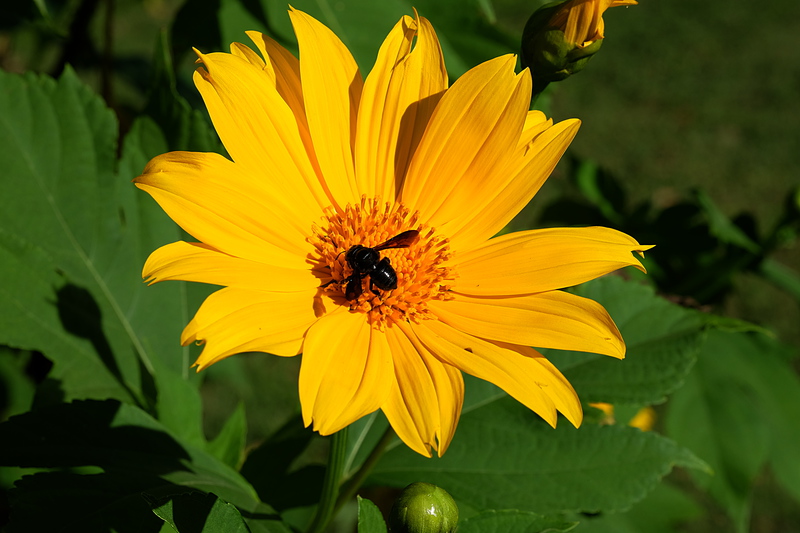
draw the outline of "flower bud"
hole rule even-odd
[[[458,509],[454,500],[446,491],[435,485],[421,482],[417,482],[406,487],[394,504],[389,515],[389,528],[392,533],[453,533],[456,529],[458,521]]]
[[[542,88],[549,82],[562,80],[583,69],[590,58],[600,49],[604,36],[603,12],[610,7],[637,4],[636,0],[564,0],[544,5],[533,13],[526,24],[523,34],[521,56],[522,65],[531,69],[535,85]]]

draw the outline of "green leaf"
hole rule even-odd
[[[696,473],[694,477],[700,485],[721,502],[734,521],[738,531],[745,531],[749,516],[750,498],[754,479],[765,463],[769,444],[769,429],[762,415],[764,408],[759,403],[758,395],[743,374],[748,370],[735,356],[736,335],[717,335],[711,334],[704,352],[709,355],[702,358],[683,388],[673,396],[668,414],[667,426],[669,434],[708,461],[713,471],[713,475]]]
[[[184,150],[225,153],[217,135],[209,122],[207,112],[192,109],[184,98],[178,93],[171,53],[165,29],[160,35],[153,63],[154,75],[147,104],[144,113],[153,119],[164,133],[169,150]]]
[[[158,392],[156,410],[159,421],[183,442],[202,448],[206,446],[206,441],[203,430],[202,423],[203,410],[199,391],[191,381],[164,367],[159,360],[156,360],[156,381]],[[200,381],[196,377],[195,382]]]
[[[249,533],[250,531],[236,507],[220,499],[214,494],[193,493],[176,495],[164,501],[152,503],[154,513],[160,518],[172,526],[176,532],[183,533]]]
[[[458,528],[458,533],[550,533],[573,531],[578,522],[570,522],[559,517],[545,516],[538,514],[524,511],[512,510],[502,510],[500,511],[488,511],[461,521]]]
[[[753,484],[767,461],[771,461],[776,476],[796,498],[800,499],[800,452],[794,444],[800,440],[800,428],[797,423],[800,416],[800,382],[784,354],[786,348],[764,336],[740,333],[711,332],[699,358],[697,366],[684,387],[673,395],[666,421],[669,434],[708,462],[715,474],[694,473],[695,480],[722,504],[734,521],[738,531],[745,531],[749,520]]]
[[[769,258],[765,258],[759,265],[759,273],[769,281],[782,290],[792,295],[796,300],[800,301],[800,274],[796,270],[789,267]]]
[[[343,476],[346,479],[353,475],[363,463],[378,443],[384,434],[389,428],[389,423],[381,411],[376,412],[361,418],[349,426],[347,434],[348,439],[347,454],[345,460],[344,472]]]
[[[114,401],[86,400],[45,408],[14,417],[0,426],[0,461],[5,465],[39,468],[99,467],[95,474],[81,475],[65,471],[40,473],[22,478],[12,493],[12,514],[15,518],[15,531],[44,531],[82,528],[84,523],[122,530],[114,525],[130,517],[144,521],[153,515],[140,494],[146,493],[153,498],[163,498],[186,492],[188,488],[214,493],[246,512],[251,530],[287,533],[288,529],[280,522],[274,510],[259,501],[253,489],[239,474],[200,449],[180,442],[165,427],[136,407]]]
[[[696,353],[701,345],[707,321],[705,316],[695,311],[678,306],[656,296],[652,288],[611,276],[581,285],[575,293],[601,303],[608,311],[621,331],[627,347],[626,359],[618,360],[600,355],[549,350],[542,350],[553,363],[557,365],[577,391],[582,401],[640,405],[663,403],[667,395],[679,387],[696,360]]]
[[[621,510],[641,499],[675,466],[703,469],[706,465],[686,449],[661,436],[627,427],[585,425],[579,431],[564,423],[553,429],[523,406],[509,398],[504,398],[462,415],[457,435],[444,457],[439,459],[425,459],[401,446],[386,453],[374,470],[371,479],[376,482],[401,487],[415,481],[424,481],[441,486],[457,500],[480,510],[511,508],[547,514],[568,510],[592,512]]]
[[[207,447],[207,451],[232,468],[238,471],[243,461],[247,435],[247,427],[245,407],[243,403],[239,403],[236,409],[227,420],[224,426],[216,438],[208,443]]]
[[[0,409],[0,420],[4,420],[10,416],[24,412],[31,408],[34,395],[35,387],[34,381],[26,372],[26,367],[31,363],[31,353],[23,352],[0,346],[0,390],[2,394]]]
[[[306,465],[297,469],[292,469],[293,463],[304,452],[314,436],[311,430],[303,426],[301,418],[297,416],[290,419],[263,443],[249,454],[241,470],[242,475],[255,487],[261,499],[280,511],[290,508],[317,504],[322,487],[324,469],[323,465]]]
[[[477,0],[477,3],[481,10],[484,16],[491,24],[495,24],[497,20],[496,14],[491,0]]]
[[[637,503],[628,511],[624,513],[607,513],[592,517],[583,517],[577,530],[581,533],[676,533],[678,526],[698,517],[701,512],[699,505],[692,500],[689,496],[664,482],[655,488],[645,499]]]
[[[156,129],[146,140],[134,131],[115,174],[117,124],[111,111],[67,69],[59,81],[43,77],[0,74],[0,142],[6,148],[0,152],[0,186],[9,193],[0,196],[0,271],[5,281],[0,291],[1,344],[43,352],[55,365],[49,377],[56,395],[65,398],[112,397],[146,406],[152,404],[154,359],[161,356],[168,367],[177,371],[182,358],[167,356],[178,352],[179,333],[185,318],[185,302],[178,283],[154,291],[141,284],[141,267],[148,254],[159,245],[177,239],[178,229],[148,197],[137,190],[129,181],[141,171],[148,157],[164,148]]]
[[[357,496],[358,506],[358,533],[387,533],[387,527],[382,515],[377,506],[369,500]]]
[[[448,70],[452,79],[455,79],[471,68],[487,60],[507,54],[519,54],[519,36],[507,32],[502,26],[493,24],[490,17],[486,18],[485,7],[480,1],[466,3],[460,0],[423,0],[415,2],[408,2],[409,7],[414,6],[419,10],[420,15],[429,19],[440,39]]]
[[[764,408],[763,414],[769,424],[771,435],[769,457],[771,469],[778,481],[786,488],[796,501],[800,503],[800,451],[795,444],[800,441],[800,380],[794,367],[788,358],[783,355],[788,352],[796,355],[796,349],[783,346],[764,336],[754,338],[750,335],[750,341],[755,343],[757,348],[757,367],[754,373],[758,380],[755,387],[761,399],[760,403]]]
[[[755,242],[728,218],[714,202],[708,194],[701,190],[696,190],[695,195],[700,206],[707,216],[711,232],[715,236],[723,242],[737,246],[746,250],[754,254],[758,254],[762,253],[761,246]]]
[[[625,208],[624,194],[615,180],[609,178],[593,161],[583,160],[578,163],[574,176],[576,184],[582,193],[600,212],[604,217],[618,227],[624,223],[622,213]]]

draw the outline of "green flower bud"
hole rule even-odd
[[[389,528],[392,533],[453,533],[456,529],[458,521],[458,509],[454,500],[446,491],[435,485],[421,482],[417,482],[406,487],[394,504],[389,515]]]
[[[535,87],[534,92],[539,92],[550,82],[562,80],[582,70],[588,61],[601,48],[604,37],[604,23],[602,17],[603,12],[610,7],[636,4],[636,0],[564,0],[544,5],[535,11],[528,21],[523,32],[521,55],[522,65],[531,69]]]

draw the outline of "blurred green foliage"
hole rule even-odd
[[[578,292],[605,304],[625,336],[630,351],[625,362],[583,354],[548,352],[585,401],[612,402],[620,413],[658,404],[658,433],[594,423],[589,407],[585,427],[551,429],[492,385],[471,378],[459,433],[444,459],[424,460],[395,442],[373,472],[369,485],[400,488],[411,481],[437,482],[460,504],[464,531],[579,531],[594,532],[795,531],[800,519],[800,411],[797,346],[783,344],[772,335],[800,342],[799,197],[794,92],[798,71],[791,41],[799,7],[784,1],[759,5],[673,0],[607,13],[607,44],[585,72],[550,90],[540,102],[559,118],[579,116],[585,123],[572,151],[534,203],[512,222],[512,229],[569,224],[611,226],[657,246],[647,254],[648,276],[624,272],[651,287],[613,277],[582,286]],[[151,156],[174,149],[224,152],[191,85],[192,45],[204,51],[224,50],[247,29],[267,31],[291,50],[295,46],[284,4],[273,0],[19,0],[6,5],[0,24],[0,183],[4,192],[0,205],[0,408],[5,421],[0,427],[0,482],[9,499],[0,502],[0,521],[11,508],[9,531],[167,531],[286,531],[303,528],[321,486],[324,443],[297,419],[296,362],[257,354],[231,358],[198,376],[187,370],[196,353],[178,346],[178,333],[210,289],[176,282],[149,287],[139,284],[140,267],[152,249],[182,237],[179,230],[150,200],[129,184]],[[352,50],[363,71],[369,71],[381,39],[399,17],[416,7],[438,30],[452,79],[481,61],[515,51],[526,17],[542,2],[427,0],[311,2],[292,3],[328,24]],[[388,423],[374,414],[351,428],[347,473],[356,472]],[[358,531],[386,531],[377,510],[363,499],[358,506]]]

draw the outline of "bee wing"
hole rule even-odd
[[[415,230],[409,230],[399,234],[392,238],[374,247],[374,250],[378,251],[393,248],[405,248],[414,244],[419,239],[419,231]]]

